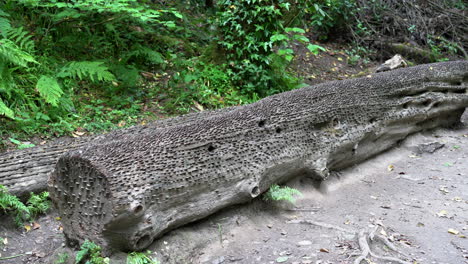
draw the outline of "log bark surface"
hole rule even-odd
[[[217,114],[223,112],[228,111],[232,108],[228,108],[210,112],[203,112],[190,114],[178,117],[161,120],[155,122],[144,126],[140,125],[125,129],[118,130],[102,135],[74,138],[65,138],[54,141],[44,145],[26,149],[0,153],[0,185],[5,185],[11,194],[22,197],[27,197],[31,191],[37,193],[47,189],[47,181],[50,174],[52,172],[59,157],[67,152],[80,148],[87,144],[99,144],[104,141],[109,137],[115,140],[124,138],[132,134],[143,134],[147,131],[174,126],[180,123],[189,123],[209,115]]]
[[[431,128],[456,124],[468,105],[468,61],[461,61],[425,65],[374,74],[372,77],[330,82],[271,96],[253,104],[206,116],[192,122],[182,122],[172,126],[147,130],[141,134],[128,134],[123,137],[109,137],[99,145],[90,145],[62,156],[59,160],[49,182],[51,197],[61,216],[65,235],[70,242],[74,243],[89,239],[99,244],[107,250],[141,250],[168,230],[204,217],[230,205],[247,201],[256,197],[268,189],[271,184],[285,181],[296,175],[305,174],[322,179],[327,177],[330,170],[337,170],[353,165],[389,148],[412,133]]]

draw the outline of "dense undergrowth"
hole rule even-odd
[[[295,55],[291,44],[306,46],[313,55],[325,50],[319,45],[310,43],[309,38],[326,41],[338,36],[356,45],[347,51],[351,64],[365,59],[373,48],[372,36],[391,35],[385,32],[389,13],[398,3],[388,0],[359,1],[355,0],[265,0],[171,1],[123,0],[110,1],[98,0],[8,0],[0,2],[0,135],[3,147],[11,142],[20,146],[32,146],[21,142],[33,136],[45,137],[89,133],[129,126],[164,116],[249,103],[266,96],[301,86],[302,80],[287,70]],[[437,60],[442,60],[445,53],[466,54],[460,35],[433,30],[428,33],[420,17],[400,23],[400,34],[428,48]],[[456,15],[467,8],[463,1],[444,0],[437,6]],[[417,0],[413,0],[401,5],[408,10],[418,10]]]

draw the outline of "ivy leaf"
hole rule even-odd
[[[289,258],[285,256],[281,256],[283,257],[278,257],[276,260],[277,263],[281,263],[286,262]]]
[[[285,28],[285,31],[288,32],[293,32],[301,34],[304,34],[305,32],[305,30],[300,28],[295,27],[293,28]]]
[[[291,49],[282,49],[278,50],[278,55],[282,56],[288,54],[293,54],[293,50]]]
[[[308,43],[309,41],[310,40],[306,37],[301,35],[294,35],[294,39],[298,40],[300,42],[304,43]]]
[[[309,44],[307,47],[308,50],[315,55],[317,55],[321,52],[319,51],[326,51],[326,49],[318,45],[313,44]]]
[[[288,40],[288,37],[286,35],[282,34],[276,34],[272,36],[271,35],[270,41],[272,42],[276,42],[286,40]]]

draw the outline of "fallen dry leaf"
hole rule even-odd
[[[456,235],[460,234],[459,233],[459,231],[451,228],[450,228],[448,229],[448,233]]]
[[[443,186],[438,189],[444,194],[450,193],[449,192],[446,186]]]
[[[122,127],[126,125],[126,122],[122,120],[123,121],[120,121],[117,125],[118,127]]]
[[[204,111],[204,107],[200,104],[198,102],[194,101],[193,103],[196,109],[200,111]]]
[[[446,210],[442,210],[436,214],[440,217],[447,217],[447,211]]]
[[[24,226],[24,227],[27,233],[28,232],[31,230],[31,226],[27,224],[25,225]]]
[[[385,237],[387,237],[388,236],[385,230],[383,229],[381,229],[380,234],[384,236]]]
[[[389,165],[387,168],[388,171],[390,172],[394,170],[394,165]]]
[[[325,248],[320,248],[320,252],[329,253],[329,250]]]
[[[32,228],[35,230],[36,229],[38,229],[42,226],[36,222],[33,222]]]

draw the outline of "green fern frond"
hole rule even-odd
[[[151,251],[147,251],[146,253],[142,252],[132,252],[128,254],[127,259],[127,264],[160,264],[160,262],[155,258],[153,258],[147,255],[151,254]]]
[[[0,9],[0,16],[5,17],[9,17],[10,15],[4,11]]]
[[[160,53],[153,50],[147,47],[143,47],[143,46],[138,45],[133,47],[133,49],[124,56],[126,61],[130,60],[132,57],[136,57],[144,60],[150,63],[155,64],[160,64],[164,63],[164,61],[163,57]]]
[[[0,34],[4,37],[2,38],[7,38],[8,34],[12,27],[11,28],[10,20],[4,17],[0,17]]]
[[[63,91],[60,86],[56,79],[51,77],[42,75],[39,79],[36,85],[36,88],[42,98],[44,98],[46,102],[52,104],[53,106],[57,106],[57,104],[60,98],[63,94]]]
[[[29,211],[32,218],[36,217],[37,215],[46,213],[49,208],[50,208],[49,193],[47,192],[43,192],[39,194],[37,194],[31,193],[31,195],[27,202],[27,207]]]
[[[15,222],[18,226],[22,225],[24,219],[28,219],[30,215],[29,209],[19,200],[19,198],[8,193],[8,191],[6,187],[2,185],[0,185],[0,209],[2,209],[6,211],[11,211],[14,217]]]
[[[302,194],[299,190],[285,186],[281,187],[275,184],[274,186],[273,184],[265,194],[263,198],[267,201],[271,200],[274,201],[279,201],[283,200],[288,201],[294,204],[296,200],[297,199],[293,196],[302,196]]]
[[[24,27],[20,27],[18,28],[11,28],[7,33],[8,37],[7,38],[14,42],[18,46],[23,50],[28,52],[32,52],[34,49],[34,42],[32,39],[32,35],[27,31],[22,28]]]
[[[115,80],[115,76],[110,72],[108,67],[102,62],[92,61],[84,61],[78,62],[74,61],[65,66],[57,76],[58,77],[64,78],[68,77],[72,78],[76,78],[80,80],[87,78],[94,82],[99,81],[111,81]]]
[[[10,63],[18,66],[27,67],[27,63],[37,63],[33,56],[27,52],[22,49],[12,41],[8,39],[0,39],[0,63]]]
[[[0,99],[0,116],[2,116],[2,115],[12,119],[15,119],[14,113],[13,110],[12,110],[6,106],[4,102]]]

